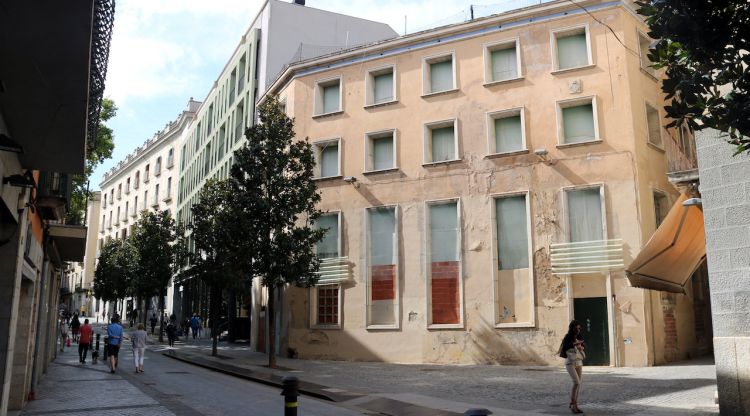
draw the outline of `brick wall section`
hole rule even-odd
[[[432,324],[456,324],[460,323],[459,262],[433,262],[431,266],[431,294]]]
[[[394,300],[395,298],[396,265],[378,265],[376,266],[371,266],[371,298],[373,301],[382,300]]]
[[[714,349],[721,414],[750,415],[750,354],[745,353],[750,349],[750,155],[744,153],[733,157],[735,147],[726,143],[726,139],[716,131],[705,130],[697,133],[698,162],[700,173],[700,188],[703,204],[714,337]]]

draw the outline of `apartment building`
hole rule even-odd
[[[92,316],[100,319],[100,305],[95,302],[93,296],[93,281],[98,255],[100,215],[101,209],[101,192],[96,191],[91,193],[87,206],[85,221],[87,229],[85,251],[83,261],[71,263],[65,273],[65,285],[70,291],[69,301],[66,305],[71,313],[77,313],[82,316]]]
[[[692,307],[708,296],[705,274],[693,273],[678,296],[632,287],[624,271],[667,215],[680,193],[667,179],[667,146],[676,143],[682,158],[694,157],[689,129],[666,129],[659,74],[649,67],[647,28],[629,1],[555,1],[393,39],[291,65],[269,86],[268,94],[277,94],[295,123],[297,138],[308,137],[315,150],[322,211],[319,227],[329,230],[317,249],[322,261],[319,285],[309,289],[289,287],[283,297],[283,345],[302,357],[402,362],[557,364],[557,348],[571,318],[583,321],[589,365],[648,366],[701,354],[711,350],[710,311]]]
[[[304,0],[297,0],[292,3],[276,0],[268,0],[264,4],[217,78],[197,113],[195,121],[186,133],[180,149],[181,154],[177,209],[177,219],[189,223],[192,218],[191,207],[198,202],[200,189],[209,178],[227,178],[232,164],[233,151],[244,145],[244,130],[255,121],[255,102],[266,90],[267,86],[286,65],[308,57],[326,54],[359,45],[396,37],[396,33],[387,25],[380,23],[304,6]],[[175,312],[179,319],[195,312],[205,316],[207,312],[207,293],[199,282],[187,281],[181,283],[177,293]],[[229,308],[230,316],[248,317],[246,306],[252,303],[250,299],[236,301],[233,294],[229,304],[238,306]],[[253,319],[260,320],[259,309]]]
[[[174,218],[176,210],[177,183],[179,175],[177,164],[181,150],[180,145],[194,120],[201,103],[190,98],[183,112],[174,120],[166,124],[163,128],[105,174],[100,185],[101,195],[100,224],[99,222],[96,250],[97,253],[109,239],[124,239],[131,235],[140,216],[145,211],[169,211]],[[135,306],[132,299],[127,299],[119,313],[123,318]],[[173,286],[169,286],[165,307],[168,313],[172,311]],[[109,310],[97,304],[93,308],[103,314]],[[152,305],[154,312],[158,307],[158,302]]]

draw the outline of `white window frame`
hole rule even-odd
[[[490,217],[492,221],[492,240],[490,249],[492,250],[492,264],[491,268],[493,275],[493,291],[492,295],[494,327],[499,329],[506,328],[532,328],[536,327],[537,315],[535,286],[534,251],[534,239],[532,223],[531,200],[531,193],[527,190],[515,191],[490,194]],[[497,321],[499,314],[499,299],[497,298],[498,284],[498,244],[496,206],[496,199],[517,197],[524,196],[526,205],[526,212],[529,258],[529,278],[531,305],[531,322],[501,323]]]
[[[505,83],[523,79],[520,45],[520,39],[517,37],[514,38],[506,39],[489,43],[483,44],[484,58],[484,86],[489,86],[497,84]],[[492,64],[491,53],[498,50],[507,49],[512,44],[516,50],[517,77],[501,80],[492,80]]]
[[[314,96],[314,106],[313,117],[319,117],[338,114],[343,112],[343,76],[341,75],[331,77],[322,79],[315,81]],[[339,85],[339,106],[338,110],[325,113],[323,112],[324,108],[323,97],[324,88],[334,84],[337,81]]]
[[[457,76],[457,71],[455,51],[448,51],[428,56],[422,58],[422,97],[425,97],[458,91]],[[445,90],[435,92],[431,90],[431,82],[430,65],[448,60],[447,58],[450,58],[452,65],[452,78],[453,83],[452,88]]]
[[[646,134],[647,144],[663,152],[665,151],[665,142],[662,125],[661,124],[662,120],[662,115],[659,107],[654,105],[646,99],[644,102],[644,113],[646,125]],[[659,121],[659,136],[661,143],[660,145],[652,142],[650,134],[651,132],[649,124],[648,112],[649,108],[650,107],[657,112]]]
[[[462,160],[459,151],[459,125],[458,118],[451,118],[453,119],[448,119],[429,122],[423,124],[423,166],[430,166],[456,162]],[[432,130],[438,128],[448,127],[452,125],[454,129],[454,158],[452,159],[440,161],[432,161]],[[428,161],[428,155],[430,156]]]
[[[310,288],[310,325],[311,329],[335,329],[339,330],[343,328],[342,321],[343,290],[341,282],[340,283],[332,284],[317,285]],[[337,323],[333,324],[318,324],[318,291],[320,287],[336,286],[338,293],[338,304]]]
[[[320,140],[312,143],[314,150],[315,150],[314,155],[316,164],[315,169],[315,175],[313,179],[325,179],[338,178],[342,176],[342,160],[341,137],[333,138]],[[336,143],[338,150],[337,171],[337,175],[321,177],[321,166],[320,164],[322,151],[327,145],[332,143]]]
[[[365,102],[364,107],[367,108],[382,106],[398,102],[397,72],[395,63],[374,68],[368,70],[365,79]],[[374,80],[375,76],[382,75],[388,72],[390,68],[392,76],[393,99],[389,101],[378,103],[374,103]]]
[[[487,157],[512,155],[529,152],[527,140],[525,117],[525,107],[516,107],[507,109],[494,111],[486,113],[487,135]],[[518,150],[507,152],[497,152],[496,146],[495,129],[495,120],[503,118],[518,116],[520,116],[522,141],[522,148]]]
[[[562,208],[560,212],[564,215],[563,228],[564,234],[563,234],[565,242],[570,242],[570,228],[568,206],[568,192],[571,192],[597,188],[600,190],[600,197],[602,217],[602,229],[603,239],[605,240],[609,239],[608,235],[607,224],[605,192],[605,184],[602,182],[588,184],[565,186],[561,188],[562,194],[561,200],[563,204]]]
[[[401,253],[399,249],[401,237],[400,228],[400,219],[399,205],[395,204],[385,205],[371,206],[364,208],[363,224],[364,242],[363,240],[364,254],[363,263],[365,266],[365,282],[366,289],[364,323],[366,330],[397,330],[401,328],[402,307],[400,285],[401,287],[401,270],[400,261]],[[370,325],[370,313],[369,308],[371,300],[371,276],[370,241],[369,230],[370,228],[369,209],[394,208],[396,234],[397,236],[394,246],[395,250],[396,268],[395,274],[396,278],[395,287],[395,300],[396,305],[395,310],[396,314],[395,319],[395,324],[391,325]]]
[[[551,30],[550,35],[550,41],[552,57],[552,74],[588,68],[595,65],[593,60],[592,47],[590,33],[590,29],[588,24],[582,24],[580,25],[570,26]],[[579,33],[582,29],[585,34],[587,50],[587,55],[588,63],[584,65],[576,67],[561,69],[559,67],[559,63],[557,43],[557,38],[572,34]]]
[[[643,50],[641,42],[642,39],[648,40],[650,45],[653,40],[646,34],[639,30],[637,30],[637,34],[639,57],[639,66],[641,70],[653,79],[658,81],[658,77],[657,70],[646,65],[644,65],[644,59],[648,60],[647,54],[648,50]]]
[[[579,146],[589,144],[594,144],[602,142],[600,131],[598,111],[598,102],[597,98],[594,94],[593,96],[579,97],[571,99],[556,101],[557,127],[557,146],[558,148]],[[573,143],[565,143],[565,136],[562,109],[575,106],[591,103],[593,116],[595,137],[591,140]]]
[[[362,172],[367,174],[392,171],[399,169],[397,156],[398,154],[398,148],[397,129],[393,128],[394,129],[387,129],[365,133],[365,143],[364,164],[365,170]],[[370,156],[373,145],[373,140],[381,138],[390,133],[392,135],[393,145],[393,166],[385,169],[374,169],[374,161]]]
[[[463,329],[465,326],[464,290],[463,265],[463,244],[462,221],[461,209],[462,207],[460,198],[449,198],[447,199],[441,199],[425,201],[424,206],[425,218],[423,238],[423,244],[425,256],[425,282],[427,329]],[[430,217],[429,211],[430,206],[437,205],[456,203],[458,231],[457,242],[459,269],[459,324],[432,324],[432,315],[431,268],[431,262]]]

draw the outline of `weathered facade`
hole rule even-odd
[[[591,364],[626,366],[653,365],[697,355],[710,350],[710,326],[692,305],[707,297],[705,280],[699,276],[686,295],[666,295],[629,286],[622,268],[637,254],[677,198],[679,192],[667,181],[667,149],[690,132],[665,129],[658,75],[649,68],[643,50],[650,41],[632,3],[593,1],[577,2],[557,1],[423,32],[292,65],[271,86],[295,121],[296,136],[309,139],[317,153],[323,227],[330,229],[318,250],[324,262],[320,285],[312,289],[290,288],[285,293],[283,316],[288,319],[284,344],[303,358],[315,358],[452,363],[557,363],[556,350],[571,318],[582,320]],[[689,140],[676,148],[683,159],[695,158]],[[588,252],[604,260],[586,262]]]

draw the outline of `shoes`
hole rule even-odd
[[[111,368],[110,373],[114,374],[116,372],[114,371],[116,370],[112,369]]]

